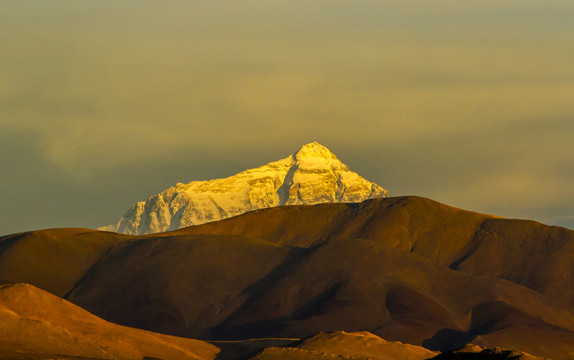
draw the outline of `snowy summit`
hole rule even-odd
[[[137,235],[162,232],[224,219],[254,210],[286,205],[308,205],[341,202],[359,202],[369,199],[389,196],[388,192],[376,184],[368,181],[352,171],[324,146],[314,142],[303,146],[291,156],[254,169],[249,169],[227,178],[204,181],[194,181],[187,184],[178,183],[177,185],[134,205],[127,213],[115,223],[99,229],[104,230]]]

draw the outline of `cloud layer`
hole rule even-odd
[[[574,6],[568,1],[465,1],[325,1],[176,1],[152,2],[130,1],[23,1],[3,4],[5,16],[0,28],[0,131],[4,177],[0,181],[2,214],[0,234],[52,226],[96,226],[110,222],[134,202],[175,183],[226,175],[287,156],[304,143],[316,140],[332,149],[353,168],[397,195],[418,194],[476,211],[531,218],[550,223],[572,224],[574,191],[570,185],[573,174],[574,64]]]

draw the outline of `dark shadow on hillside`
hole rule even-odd
[[[289,316],[267,320],[263,320],[241,325],[230,325],[234,320],[251,307],[256,306],[257,301],[271,288],[277,283],[287,274],[291,273],[293,268],[315,251],[317,247],[311,248],[292,248],[282,262],[259,280],[246,287],[240,294],[248,296],[247,300],[229,316],[219,324],[204,334],[203,338],[213,340],[234,340],[258,337],[265,337],[271,332],[276,332],[280,330],[285,326],[283,323],[292,318]],[[300,310],[306,313],[309,311]]]
[[[457,349],[466,345],[476,338],[476,336],[467,331],[462,331],[451,329],[441,329],[434,334],[432,338],[426,339],[422,342],[422,346],[432,351],[438,351],[443,352],[452,350]]]
[[[293,320],[302,320],[323,313],[324,308],[336,295],[340,287],[339,282],[323,291],[290,313],[289,315],[270,319],[256,321],[238,325],[232,325],[224,324],[217,327],[210,332],[210,337],[213,339],[237,340],[270,337],[274,337],[289,325]],[[332,329],[324,329],[327,331]]]

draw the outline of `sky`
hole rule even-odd
[[[137,202],[180,182],[224,177],[286,157],[313,140],[328,147],[353,170],[388,190],[393,196],[418,195],[469,210],[513,218],[524,218],[574,228],[574,4],[571,0],[400,0],[219,0],[215,1],[179,0],[22,0],[2,2],[0,13],[0,181],[0,235],[54,227],[96,227],[112,223]]]

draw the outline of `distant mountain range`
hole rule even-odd
[[[79,360],[98,359],[295,360],[412,360],[443,359],[532,360],[537,359],[574,360],[574,231],[531,221],[509,219],[457,209],[422,197],[390,197],[386,190],[354,173],[323,145],[311,143],[284,159],[222,179],[179,184],[137,204],[106,231],[67,228],[27,232],[0,237],[0,359],[56,359]]]
[[[312,206],[285,206],[259,210],[224,220],[164,233],[138,236],[82,229],[56,229],[17,234],[0,238],[0,283],[25,282],[59,296],[108,321],[136,328],[213,342],[265,338],[302,339],[322,332],[343,331],[350,332],[367,331],[388,341],[396,341],[445,352],[468,344],[509,348],[556,360],[574,359],[574,266],[574,232],[564,228],[547,226],[533,221],[505,219],[457,209],[421,197],[395,197],[348,204],[323,204]],[[279,345],[261,350],[254,359],[359,359],[372,357],[357,350],[355,357],[343,352],[343,344],[336,351],[313,348],[310,342],[304,352],[299,345]],[[510,351],[488,350],[470,346],[458,352],[440,355],[444,359],[515,359],[528,357]],[[353,347],[365,352],[367,343],[384,344],[379,339],[361,335]],[[15,310],[9,307],[4,313],[10,320]],[[333,340],[332,346],[343,341],[345,337]],[[482,355],[464,357],[473,351]],[[41,309],[42,305],[28,305],[33,308]],[[382,359],[403,359],[397,356]]]
[[[303,146],[293,155],[254,169],[249,169],[227,178],[204,181],[195,181],[185,184],[180,183],[150,197],[145,201],[138,202],[113,224],[98,229],[103,230],[138,235],[162,232],[224,219],[250,211],[284,205],[309,205],[325,203],[342,203],[361,202],[368,199],[389,197],[389,192],[374,183],[370,182],[353,172],[325,147],[314,142]]]

